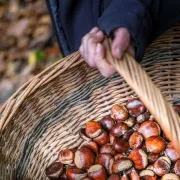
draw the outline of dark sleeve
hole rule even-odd
[[[141,60],[144,54],[145,49],[149,43],[151,39],[151,37],[153,33],[153,29],[155,28],[159,14],[159,10],[160,0],[112,0],[110,4],[108,6],[104,11],[101,17],[99,18],[98,23],[99,27],[108,35],[116,28],[120,27],[124,27],[128,29],[132,38],[136,52],[136,58],[138,61]]]

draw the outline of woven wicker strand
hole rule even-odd
[[[166,101],[161,92],[142,68],[135,60],[134,58],[127,53],[123,56],[122,60],[117,60],[112,57],[110,50],[110,39],[109,41],[107,37],[104,42],[104,43],[106,47],[106,56],[108,60],[115,68],[120,75],[125,79],[128,84],[137,94],[141,100],[155,118],[160,125],[167,136],[173,143],[175,147],[179,154],[180,154],[180,134],[179,136],[180,128],[180,118],[169,103]]]

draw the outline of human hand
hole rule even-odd
[[[102,43],[103,40],[105,36],[104,34],[99,28],[95,27],[87,34],[82,38],[81,46],[80,46],[79,50],[81,54],[84,58],[87,64],[92,67],[97,68],[104,77],[108,77],[115,73],[115,69],[108,62],[105,56],[105,49]],[[111,52],[113,57],[120,60],[122,57],[125,51],[126,51],[133,56],[135,55],[135,52],[130,39],[130,35],[127,29],[125,28],[118,28],[112,32],[114,37],[112,41],[111,48]]]

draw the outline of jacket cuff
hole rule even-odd
[[[114,12],[110,11],[109,13],[108,8],[99,19],[98,22],[98,24],[99,28],[103,31],[109,36],[110,36],[112,31],[117,28],[122,27],[127,28],[131,36],[135,50],[136,53],[135,57],[137,61],[141,61],[143,56],[144,56],[145,49],[148,45],[149,39],[150,34],[152,33],[152,23],[150,18],[147,12],[145,12],[143,17],[141,18],[139,18],[136,14],[125,12],[119,12],[118,10]]]

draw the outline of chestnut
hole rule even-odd
[[[101,125],[97,122],[93,121],[90,121],[86,123],[85,132],[86,133],[88,137],[93,138],[94,138],[100,135],[102,131],[102,129]]]
[[[100,123],[105,130],[109,132],[110,132],[113,127],[116,123],[114,119],[109,116],[106,116],[102,118],[100,122]]]
[[[106,153],[114,155],[115,154],[115,150],[113,148],[112,144],[107,144],[103,145],[100,149],[100,153],[103,154],[101,153]]]
[[[159,158],[158,159],[154,164],[153,167],[154,171],[158,176],[162,176],[166,174],[170,171],[171,163],[170,159],[167,157],[164,156]]]
[[[156,180],[157,178],[155,173],[151,170],[146,169],[146,170],[141,171],[139,175],[141,179],[146,180]]]
[[[156,163],[155,162],[159,157],[160,155],[157,153],[148,153],[148,162],[152,164],[152,163]]]
[[[125,154],[126,153],[120,154],[122,153],[118,153],[114,155],[114,159],[117,160],[123,158],[128,156]]]
[[[127,170],[131,168],[133,165],[132,161],[128,158],[120,158],[122,159],[115,160],[112,166],[112,173],[119,173]]]
[[[136,119],[138,123],[144,123],[142,122],[146,121],[150,119],[150,113],[147,111],[142,114],[139,115],[139,117],[138,115]]]
[[[87,135],[85,129],[86,128],[81,128],[79,132],[80,137],[86,141],[90,141],[91,140]]]
[[[166,149],[165,150],[165,154],[172,160],[170,161],[176,162],[179,158],[180,160],[180,157],[175,148],[174,147],[172,142],[169,142],[167,145]]]
[[[133,168],[130,173],[129,175],[130,179],[131,180],[140,180],[140,177],[136,170]]]
[[[180,180],[179,176],[173,173],[168,173],[164,175],[161,179],[162,180]]]
[[[97,164],[92,166],[91,166],[88,171],[88,177],[92,178],[94,180],[106,180],[107,178],[107,173],[105,169],[102,165]]]
[[[140,127],[140,124],[138,123],[134,125],[132,129],[135,131],[138,131]]]
[[[180,158],[175,164],[174,168],[174,172],[178,175],[180,176]]]
[[[136,121],[134,117],[131,116],[126,120],[123,122],[129,127],[133,127],[136,123]]]
[[[107,132],[103,130],[101,134],[95,138],[92,139],[99,144],[101,146],[105,145],[105,144],[109,143],[109,137]]]
[[[99,154],[97,158],[96,159],[96,164],[99,164],[103,166],[103,168],[104,166],[107,172],[110,170],[109,174],[111,174],[111,167],[114,161],[114,159],[112,155],[111,154],[107,154],[103,153],[105,154]]]
[[[93,179],[89,177],[85,177],[80,180],[93,180]]]
[[[58,158],[59,160],[62,164],[72,164],[74,160],[74,150],[66,149],[62,150],[59,152]]]
[[[119,153],[123,153],[129,150],[129,146],[128,142],[123,139],[117,138],[116,138],[113,144],[113,147],[115,151]]]
[[[116,124],[111,130],[111,134],[116,137],[120,137],[121,135],[126,134],[124,133],[128,130],[128,126],[124,123],[123,122]]]
[[[85,147],[93,151],[96,155],[99,154],[99,148],[97,143],[93,141],[87,141],[89,142],[84,142],[81,147]]]
[[[46,176],[50,179],[56,179],[60,177],[63,173],[63,164],[61,163],[62,162],[56,161],[54,162],[46,168],[45,173],[46,171]]]
[[[131,149],[133,149],[141,147],[143,143],[143,137],[140,133],[136,132],[135,132],[130,136],[129,140],[129,144]]]
[[[134,149],[136,150],[131,151],[128,157],[133,161],[134,165],[134,166],[136,169],[141,170],[145,168],[148,164],[148,160],[147,155],[142,149]]]
[[[129,99],[126,105],[127,109],[129,110],[129,114],[132,116],[136,117],[141,114],[142,114],[146,111],[146,107],[144,105],[140,100],[139,98],[131,98],[133,99]]]
[[[83,147],[81,148],[75,152],[75,155],[74,162],[77,168],[82,169],[87,169],[91,167],[94,163],[95,161],[95,157],[93,152],[89,149],[85,147]]]
[[[69,180],[78,180],[83,178],[87,176],[87,172],[85,170],[79,169],[75,167],[67,167],[66,170],[66,175],[68,179]]]
[[[153,164],[149,165],[145,168],[148,170],[154,171],[154,169]]]
[[[145,142],[146,146],[148,152],[155,153],[159,153],[165,150],[166,146],[166,142],[165,141],[162,137],[158,136],[152,136],[148,138],[147,138]]]
[[[121,122],[127,119],[128,117],[128,112],[125,106],[117,104],[115,104],[115,106],[114,104],[110,110],[111,117],[117,121],[117,122]]]
[[[110,180],[120,180],[120,176],[118,174],[114,174],[112,175],[107,179]]]
[[[131,136],[135,131],[132,129],[128,129],[123,136],[123,140],[124,138],[127,142]]]
[[[112,143],[114,142],[116,137],[114,136],[113,136],[110,132],[109,137],[110,144],[114,144]]]
[[[150,120],[148,121],[146,121],[141,124],[138,130],[139,134],[140,133],[145,137],[143,138],[147,138],[153,136],[159,136],[161,132],[159,125],[155,122]]]
[[[129,180],[128,176],[124,173],[121,178],[121,180]]]

